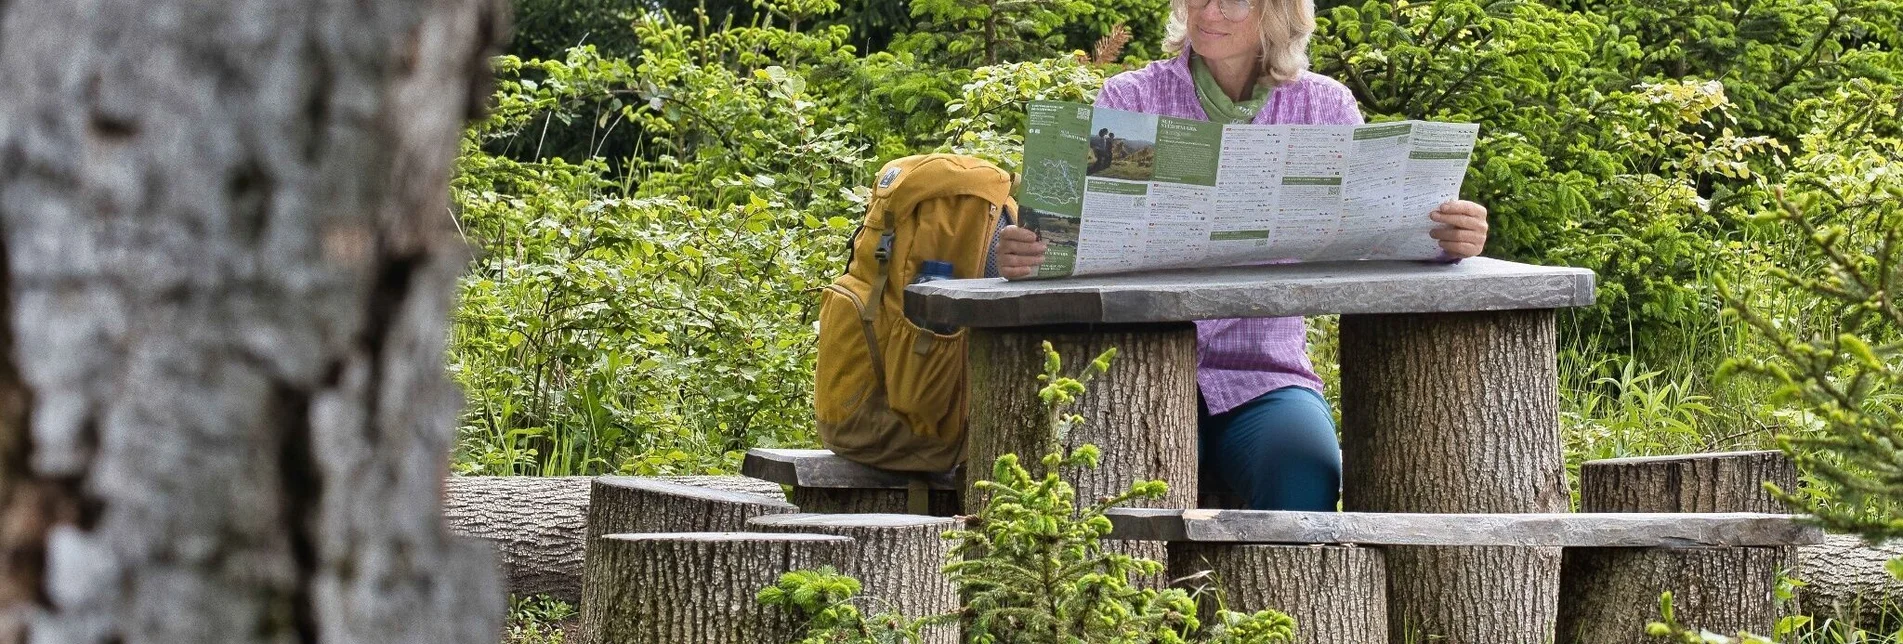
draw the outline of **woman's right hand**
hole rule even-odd
[[[1035,231],[1012,225],[999,230],[996,255],[997,265],[1000,275],[1007,279],[1019,279],[1031,276],[1043,261],[1048,244],[1040,239]]]

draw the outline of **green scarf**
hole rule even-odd
[[[1224,92],[1200,56],[1192,56],[1191,65],[1193,83],[1201,106],[1212,122],[1221,123],[1250,123],[1265,103],[1269,92],[1268,84],[1257,81],[1252,98],[1241,102],[1234,101]]]

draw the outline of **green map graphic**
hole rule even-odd
[[[1047,158],[1040,160],[1035,172],[1029,173],[1024,187],[1025,195],[1034,198],[1038,204],[1050,207],[1057,207],[1080,203],[1083,192],[1083,170],[1074,164],[1061,159]]]

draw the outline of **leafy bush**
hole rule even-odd
[[[1769,380],[1777,396],[1818,420],[1816,432],[1792,434],[1782,439],[1799,466],[1820,485],[1822,494],[1789,497],[1834,529],[1855,532],[1875,541],[1903,535],[1903,411],[1903,276],[1903,138],[1863,137],[1851,144],[1840,133],[1892,118],[1903,93],[1893,86],[1872,94],[1851,86],[1832,97],[1838,106],[1817,105],[1823,117],[1808,138],[1815,152],[1796,161],[1792,184],[1764,218],[1799,231],[1807,242],[1791,267],[1773,267],[1772,276],[1806,299],[1819,318],[1814,324],[1795,326],[1775,310],[1765,310],[1751,293],[1726,288],[1731,311],[1769,341],[1773,351],[1769,357],[1743,357],[1726,364],[1729,369]]]
[[[497,111],[468,135],[453,193],[462,230],[482,250],[466,279],[452,343],[452,369],[471,395],[459,462],[466,473],[533,474],[716,472],[728,468],[736,453],[758,444],[800,444],[810,441],[811,303],[807,291],[824,283],[841,262],[845,235],[863,203],[864,146],[832,108],[808,92],[806,80],[779,67],[698,62],[796,56],[825,49],[838,34],[799,36],[776,30],[737,30],[719,39],[701,39],[679,24],[643,23],[643,53],[638,65],[601,58],[585,47],[561,62],[502,59]],[[481,141],[522,136],[539,115],[574,113],[616,96],[594,119],[607,125],[636,120],[661,153],[618,178],[600,160],[523,162],[482,152]],[[528,66],[539,71],[540,83],[519,77]]]
[[[1769,270],[1779,289],[1719,280],[1729,313],[1753,329],[1771,348],[1766,356],[1742,356],[1727,362],[1724,375],[1748,377],[1770,382],[1776,398],[1809,421],[1779,438],[1805,475],[1808,491],[1770,489],[1832,530],[1857,533],[1875,542],[1903,535],[1903,410],[1903,313],[1896,290],[1903,285],[1903,141],[1893,128],[1903,93],[1896,87],[1852,82],[1827,97],[1806,101],[1802,109],[1812,124],[1803,141],[1806,154],[1793,160],[1789,183],[1759,220],[1761,224],[1796,230],[1798,242],[1778,247],[1780,263]],[[1649,633],[1669,641],[1767,643],[1773,640],[1746,633],[1732,639],[1675,622],[1668,593],[1661,605],[1664,621],[1648,626]],[[1854,628],[1806,628],[1809,617],[1796,616],[1779,624],[1778,641],[1868,641]],[[1903,572],[1903,561],[1891,561],[1891,574]]]

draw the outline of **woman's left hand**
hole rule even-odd
[[[1442,225],[1430,231],[1430,235],[1438,241],[1441,248],[1450,256],[1457,259],[1478,256],[1484,248],[1488,233],[1487,209],[1479,204],[1463,200],[1454,200],[1442,204],[1429,215],[1430,219]]]

